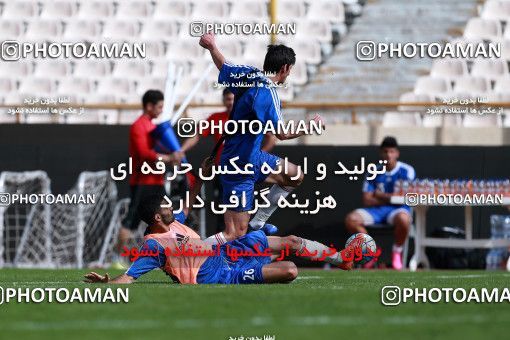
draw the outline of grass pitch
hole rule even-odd
[[[301,270],[298,278],[293,284],[263,285],[178,285],[170,283],[162,271],[154,271],[129,286],[129,304],[62,304],[54,303],[28,304],[11,302],[0,306],[0,339],[226,339],[274,336],[276,340],[291,339],[340,339],[344,338],[379,339],[474,339],[507,338],[510,330],[510,304],[445,303],[408,303],[391,308],[381,304],[381,287],[388,285],[415,288],[451,287],[478,288],[510,287],[510,274],[503,272],[465,271],[431,271],[398,273],[393,271],[344,271]],[[79,281],[88,270],[36,270],[4,269],[0,272],[0,287],[65,287],[70,288],[91,286]],[[113,276],[120,272],[109,271]]]

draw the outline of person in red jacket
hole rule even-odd
[[[148,162],[152,166],[160,157],[163,162],[173,165],[179,164],[184,155],[181,151],[175,152],[171,154],[159,154],[154,149],[154,142],[150,135],[155,126],[152,120],[158,117],[162,112],[163,108],[164,96],[162,92],[158,90],[149,90],[142,96],[143,111],[142,115],[131,125],[129,139],[129,154],[132,160],[132,173],[129,181],[130,187],[130,203],[127,215],[122,221],[122,225],[119,231],[118,248],[119,252],[124,247],[131,236],[131,232],[137,229],[141,219],[137,211],[140,204],[145,198],[155,194],[165,195],[164,180],[165,182],[164,174],[141,174],[141,167],[144,162]]]

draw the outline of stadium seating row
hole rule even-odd
[[[62,20],[58,19],[14,20],[9,19],[1,21],[0,38],[7,40],[40,41],[98,41],[103,39],[116,40],[126,40],[128,36],[130,40],[154,40],[155,36],[159,41],[176,42],[190,37],[190,26],[195,20],[189,19],[178,21],[169,19],[149,20],[143,21],[139,19],[122,19],[106,20],[74,19]],[[292,38],[312,40],[318,40],[322,42],[331,42],[333,26],[330,22],[322,20],[298,19],[293,19],[296,34]],[[255,34],[237,35],[229,35],[231,41],[238,40],[239,42],[254,39],[267,40],[267,35]],[[251,23],[242,18],[242,23]],[[285,24],[286,20],[281,22]]]
[[[260,21],[268,17],[267,0],[222,1],[218,0],[196,1],[178,0],[171,0],[167,1],[161,0],[155,2],[143,1],[75,1],[71,0],[55,1],[51,0],[37,1],[20,0],[22,1],[5,1],[1,15],[5,18],[24,18],[28,17],[45,19],[77,17],[87,19],[91,17],[100,18],[110,18],[125,19],[138,18],[171,19],[212,20],[217,19],[222,20],[243,18],[243,20],[252,19]],[[345,19],[345,13],[342,1],[336,0],[305,1],[301,0],[279,0],[278,5],[278,11],[281,19],[291,19],[306,18],[310,20],[329,20],[342,23]]]

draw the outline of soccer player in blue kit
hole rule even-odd
[[[246,204],[235,207],[230,207],[224,214],[225,230],[208,238],[207,241],[213,244],[223,244],[230,240],[243,236],[249,229],[258,230],[264,227],[271,214],[276,210],[279,197],[285,197],[303,181],[303,175],[295,164],[288,162],[287,172],[283,171],[284,167],[283,160],[276,156],[261,150],[261,145],[265,134],[252,134],[248,132],[225,136],[223,152],[221,158],[220,165],[232,171],[231,159],[239,157],[235,162],[241,169],[248,164],[253,164],[253,174],[222,174],[220,179],[223,187],[222,204],[229,204],[231,195],[236,195],[241,203],[244,196]],[[248,121],[259,120],[263,126],[269,122],[276,128],[282,119],[280,99],[275,87],[283,84],[290,73],[296,59],[293,49],[283,45],[269,45],[264,61],[263,72],[252,66],[238,65],[227,62],[222,54],[216,46],[214,35],[206,32],[200,39],[200,45],[209,51],[213,61],[219,71],[218,83],[227,87],[234,94],[235,100],[234,107],[230,115],[230,119],[236,121]],[[262,182],[273,184],[267,196],[270,206],[259,208],[251,221],[249,211],[253,209],[255,183]],[[276,138],[282,140],[295,139],[305,134],[301,132],[275,133]],[[273,170],[279,169],[279,173],[263,174],[260,169],[265,162]],[[312,120],[324,126],[321,116],[317,115]],[[240,83],[249,85],[243,87]]]
[[[361,234],[353,240],[345,250],[337,251],[318,242],[291,235],[286,237],[268,236],[261,230],[251,232],[235,240],[230,241],[222,245],[211,245],[201,240],[198,234],[184,224],[184,214],[174,215],[172,207],[164,206],[166,202],[161,195],[152,195],[141,202],[138,212],[143,221],[148,224],[143,243],[139,251],[140,256],[136,258],[130,268],[124,273],[112,279],[107,274],[103,276],[94,272],[85,275],[85,283],[106,283],[125,284],[132,283],[141,276],[160,267],[175,283],[190,284],[209,284],[213,283],[234,284],[289,283],[298,276],[297,268],[292,261],[273,261],[280,255],[284,254],[288,250],[290,254],[307,257],[313,261],[323,261],[334,265],[344,270],[352,269],[354,255],[360,251],[364,238]],[[192,195],[192,201],[201,189],[201,181],[196,185]],[[237,259],[229,255],[229,249],[235,249],[240,255]],[[209,167],[205,160],[202,164],[202,169]],[[191,253],[185,254],[187,249],[192,250],[197,256]],[[262,254],[256,256],[247,254],[258,254]]]
[[[404,205],[396,205],[390,204],[390,200],[393,193],[395,184],[397,180],[405,180],[410,181],[415,179],[415,171],[413,167],[405,163],[398,160],[400,153],[398,147],[397,140],[393,137],[389,136],[384,138],[380,146],[380,154],[382,159],[387,161],[386,168],[386,173],[377,175],[373,180],[366,180],[363,185],[363,203],[365,207],[357,209],[347,215],[345,221],[346,229],[352,233],[367,233],[365,226],[372,225],[388,224],[393,225],[395,229],[394,233],[395,237],[392,253],[392,265],[394,269],[400,270],[403,268],[402,257],[403,244],[407,238],[412,219],[410,206]],[[364,266],[367,268],[373,266],[375,262],[371,261]]]

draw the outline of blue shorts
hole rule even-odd
[[[262,182],[267,178],[268,174],[264,174],[261,172],[261,168],[264,163],[268,164],[274,171],[276,169],[280,161],[279,157],[263,151],[262,150],[258,163],[253,165],[254,175],[229,174],[225,174],[220,177],[223,190],[222,195],[222,204],[229,204],[231,195],[237,196],[239,200],[239,206],[237,207],[229,208],[229,210],[237,211],[239,212],[252,210],[254,202],[254,188],[256,183]],[[243,196],[246,198],[245,205],[242,204],[243,200],[242,201]]]
[[[267,264],[271,263],[271,257],[266,256],[240,257],[236,261],[232,261],[231,257],[227,256],[226,249],[227,245],[240,251],[255,251],[254,245],[258,245],[258,249],[263,252],[268,246],[267,236],[261,230],[257,231],[251,232],[235,240],[228,242],[222,246],[222,255],[230,268],[229,272],[224,272],[219,283],[232,284],[257,284],[264,283],[262,272],[262,267]]]
[[[382,224],[386,223],[387,224],[393,225],[393,220],[397,213],[402,212],[409,213],[407,214],[411,215],[411,210],[409,206],[405,205],[387,205],[383,206],[379,206],[364,208],[356,209],[355,212],[362,216],[363,220],[363,225],[367,225]]]

